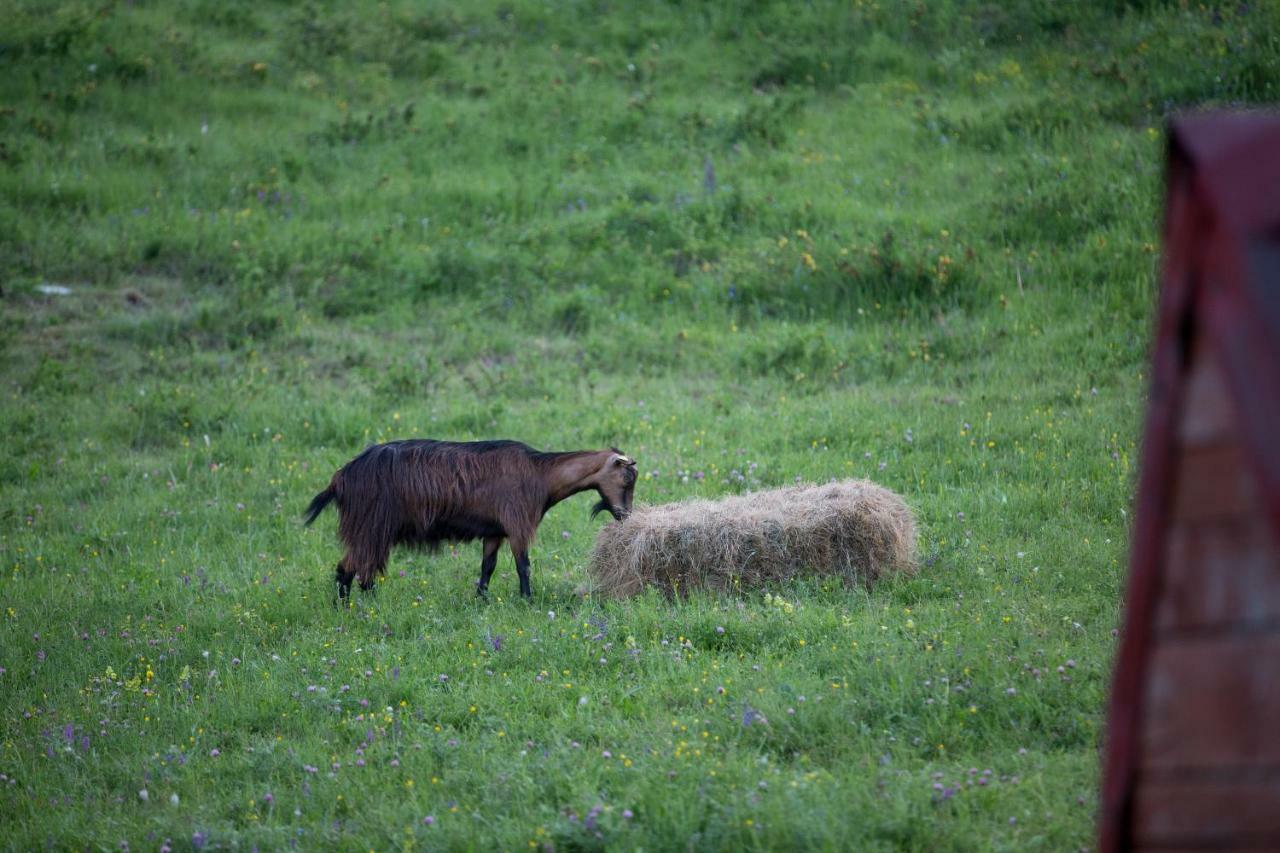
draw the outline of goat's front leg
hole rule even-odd
[[[483,552],[480,577],[477,586],[477,595],[483,597],[487,596],[487,591],[491,577],[495,569],[498,551],[503,541],[503,537],[496,536],[483,539]]]
[[[529,568],[530,564],[527,548],[513,551],[520,585],[520,594],[526,601],[531,600],[532,596],[530,582]]]

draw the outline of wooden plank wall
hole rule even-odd
[[[1155,613],[1154,633],[1144,700],[1132,841],[1138,849],[1239,849],[1280,850],[1280,543],[1258,504],[1253,474],[1239,438],[1235,414],[1211,350],[1200,344],[1194,349],[1179,427],[1175,490]]]

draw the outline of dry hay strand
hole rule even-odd
[[[716,500],[695,500],[638,508],[624,521],[604,526],[598,537],[589,565],[595,593],[608,597],[630,597],[653,585],[672,597],[695,589],[728,590],[756,588],[800,576],[837,576],[847,584],[869,584],[891,573],[915,574],[916,524],[910,509],[899,495],[868,480],[845,480],[822,485],[779,488]]]

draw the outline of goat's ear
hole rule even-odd
[[[613,456],[612,464],[616,466],[621,466],[634,467],[636,464],[635,460],[621,454]]]

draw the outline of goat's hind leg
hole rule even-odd
[[[349,606],[351,586],[355,576],[355,571],[346,571],[346,558],[337,563],[335,578],[337,589],[337,596],[334,601],[334,606]]]
[[[338,591],[338,598],[335,604],[349,605],[351,601],[351,586],[357,582],[363,592],[373,592],[377,575],[385,569],[390,549],[384,551],[372,555],[372,560],[368,555],[357,552],[349,551],[338,564],[335,578]]]
[[[376,593],[376,581],[378,576],[384,572],[390,555],[390,545],[377,550],[368,561],[364,563],[356,573],[362,592],[371,593]]]

